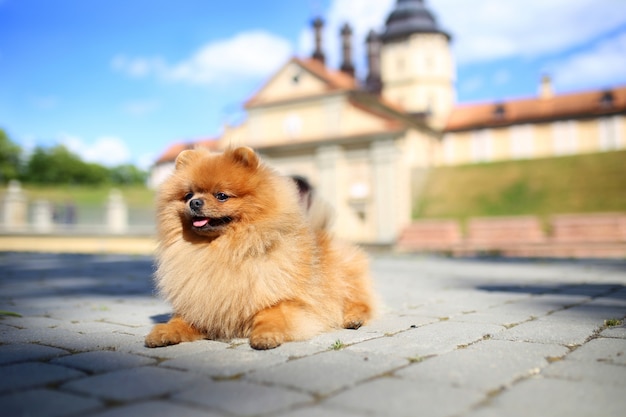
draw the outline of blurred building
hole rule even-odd
[[[401,229],[410,223],[413,204],[418,200],[421,186],[430,167],[521,158],[544,157],[624,148],[626,143],[626,88],[562,95],[553,94],[549,78],[544,78],[538,98],[474,105],[455,106],[455,68],[450,46],[451,37],[440,26],[422,0],[398,0],[381,33],[370,32],[367,37],[368,71],[366,80],[356,80],[352,57],[352,32],[348,23],[341,28],[342,61],[339,69],[326,66],[322,37],[323,20],[314,20],[315,47],[310,58],[293,58],[283,65],[245,105],[247,117],[239,126],[226,126],[222,137],[203,145],[218,149],[239,144],[253,147],[282,172],[307,176],[321,195],[337,209],[335,229],[341,237],[355,241],[382,244],[393,243]],[[181,150],[199,144],[174,144],[155,164],[152,181],[156,187],[172,169],[175,157]]]

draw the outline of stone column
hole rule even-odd
[[[3,225],[6,230],[16,231],[25,228],[27,221],[27,202],[24,194],[18,181],[12,180],[9,184],[3,203]]]
[[[33,211],[33,228],[35,232],[42,233],[48,233],[52,231],[53,227],[53,213],[52,206],[49,201],[43,200],[38,200],[34,202]]]
[[[399,215],[402,211],[402,207],[398,206],[403,203],[402,194],[406,194],[411,191],[404,188],[405,184],[397,175],[397,164],[400,163],[399,153],[392,139],[378,141],[373,142],[370,149],[371,155],[374,188],[373,199],[374,197],[375,235],[376,243],[387,244],[394,243],[397,237],[398,231]]]
[[[319,174],[317,187],[317,191],[322,199],[331,205],[335,213],[335,220],[334,224],[338,234],[345,237],[344,231],[341,231],[341,220],[344,202],[342,198],[343,184],[343,150],[340,146],[332,145],[320,146],[316,151],[316,164]]]
[[[126,204],[120,191],[116,189],[110,191],[106,209],[106,222],[107,232],[117,234],[121,234],[127,232],[128,228],[128,210]]]

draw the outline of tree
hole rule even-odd
[[[25,181],[42,184],[88,184],[99,185],[107,182],[109,175],[107,168],[97,164],[83,162],[80,157],[71,152],[64,145],[58,145],[51,148],[36,147],[27,164],[24,177]]]
[[[110,176],[111,180],[114,184],[123,185],[145,184],[148,175],[147,172],[140,169],[134,165],[129,164],[125,164],[110,169]]]
[[[4,130],[0,128],[0,183],[3,183],[13,179],[18,179],[20,172],[20,163],[22,151],[18,145],[12,142]]]

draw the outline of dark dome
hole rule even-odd
[[[386,21],[385,30],[381,37],[382,41],[385,42],[407,37],[412,34],[417,33],[441,33],[450,38],[449,34],[440,29],[433,14],[425,7],[423,0],[398,0],[394,9],[388,17]]]

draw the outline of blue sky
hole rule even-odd
[[[355,57],[358,76],[364,76],[365,54],[362,42],[369,28],[381,29],[396,0],[288,0],[223,2],[215,0],[0,0],[0,126],[25,149],[63,143],[86,159],[110,165],[129,162],[148,167],[170,143],[219,136],[224,123],[234,123],[242,118],[242,103],[292,55],[308,56],[313,48],[309,21],[319,14],[326,20],[324,43],[329,65],[337,67],[339,58],[339,26],[348,21],[354,28]],[[534,96],[542,73],[551,74],[557,93],[626,85],[626,0],[425,0],[443,28],[452,33],[457,72],[457,102],[462,103]]]

